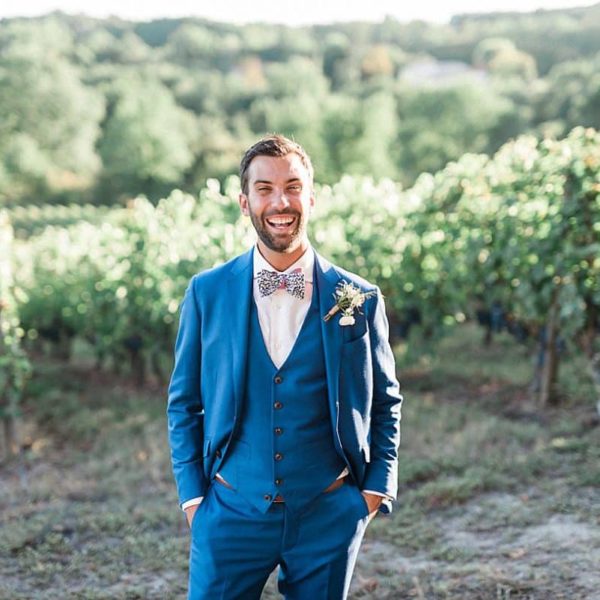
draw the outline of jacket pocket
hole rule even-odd
[[[366,331],[359,336],[348,340],[345,340],[342,345],[342,350],[345,352],[349,350],[353,351],[357,348],[366,348],[369,342],[369,333],[370,332]]]
[[[363,323],[361,326],[357,325],[352,327],[344,328],[350,331],[343,331],[343,346],[349,346],[361,340],[367,341],[368,333],[368,329]]]

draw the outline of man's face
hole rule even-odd
[[[297,154],[291,153],[283,157],[257,156],[251,162],[248,171],[248,194],[240,194],[239,200],[242,213],[250,218],[260,240],[268,249],[281,253],[292,253],[303,245],[307,240],[306,225],[314,200],[312,185],[308,171]]]

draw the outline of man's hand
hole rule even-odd
[[[369,521],[374,517],[383,501],[383,497],[378,495],[365,492],[361,492],[369,509]]]
[[[189,527],[191,528],[193,518],[195,513],[199,506],[199,504],[197,504],[188,507],[184,509]]]

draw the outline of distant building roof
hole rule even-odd
[[[400,79],[412,85],[441,86],[453,85],[466,80],[481,83],[487,81],[487,73],[482,69],[477,69],[462,61],[438,61],[434,59],[425,59],[411,63],[404,68],[399,75]]]

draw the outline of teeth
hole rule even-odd
[[[273,225],[290,225],[293,221],[295,219],[288,217],[274,217],[266,220]]]

